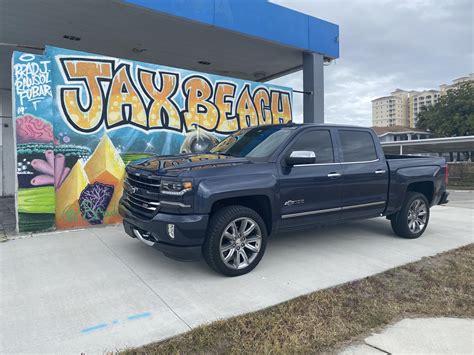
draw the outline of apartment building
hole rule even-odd
[[[458,88],[462,83],[474,81],[474,72],[466,76],[453,80],[451,84],[444,84],[439,86],[439,90],[432,89],[428,90],[418,91],[413,90],[409,91],[398,89],[391,93],[391,95],[382,97],[372,100],[372,122],[373,126],[381,127],[404,126],[415,128],[417,123],[417,117],[423,107],[433,106],[438,102],[441,96],[445,95],[450,90]]]
[[[474,82],[474,73],[471,73],[467,76],[456,79],[452,81],[452,84],[444,84],[440,85],[440,91],[441,95],[446,95],[446,93],[450,90],[459,88],[460,85],[467,82],[472,81]]]
[[[416,127],[417,121],[417,116],[424,106],[432,106],[438,102],[440,95],[440,91],[436,90],[425,90],[420,92],[416,91],[411,91],[409,99],[409,127]]]
[[[407,126],[409,123],[409,108],[408,103],[410,92],[401,89],[397,89],[388,96],[382,97],[372,100],[372,116],[373,126],[383,127],[398,126]]]

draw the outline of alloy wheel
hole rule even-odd
[[[407,220],[409,231],[415,234],[418,233],[424,229],[427,219],[427,207],[424,201],[420,199],[415,199],[411,204],[408,211],[408,220]]]
[[[259,254],[262,243],[262,234],[259,226],[253,219],[246,217],[242,217],[234,220],[226,226],[220,238],[219,250],[221,259],[228,268],[235,269],[242,269],[248,267],[255,259]]]

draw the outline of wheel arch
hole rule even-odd
[[[253,210],[259,214],[262,218],[265,224],[266,229],[268,234],[272,234],[271,233],[273,226],[271,203],[269,197],[265,195],[249,195],[245,196],[241,196],[220,199],[213,202],[210,213],[211,215],[222,208],[227,206],[234,205],[239,205],[244,206]]]
[[[409,184],[406,191],[407,193],[412,191],[413,192],[417,192],[423,194],[427,199],[430,205],[432,205],[434,193],[434,183],[431,181],[421,181],[419,182],[414,182]]]

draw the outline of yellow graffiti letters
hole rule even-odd
[[[112,127],[130,122],[141,127],[147,128],[147,114],[142,99],[130,77],[130,69],[129,65],[121,65],[116,71],[110,86],[108,97],[106,121],[108,127]]]
[[[212,87],[206,78],[199,76],[191,76],[184,81],[183,86],[183,92],[186,98],[185,107],[183,113],[187,130],[190,130],[198,126],[211,131],[215,130],[218,122],[219,116],[217,108],[210,100],[212,96]]]
[[[271,110],[273,118],[273,124],[283,124],[291,121],[292,117],[292,113],[290,99],[289,93],[276,91],[271,91]]]
[[[237,117],[232,117],[232,113],[233,103],[232,99],[235,93],[236,87],[234,84],[219,82],[216,87],[215,93],[215,97],[214,101],[219,111],[219,121],[217,129],[218,132],[225,133],[233,132],[238,130],[238,124]]]
[[[83,89],[74,85],[70,88],[65,87],[61,88],[61,106],[64,114],[68,121],[78,130],[89,132],[99,129],[102,121],[103,105],[102,90],[100,86],[100,81],[104,79],[111,79],[113,67],[111,61],[100,61],[85,59],[80,60],[74,59],[63,58],[61,62],[64,72],[71,83],[83,83],[86,89],[83,93]],[[82,102],[81,97],[86,97],[86,105]]]
[[[179,71],[173,72],[157,69],[153,70],[140,65],[114,59],[65,56],[58,59],[65,84],[59,86],[59,101],[63,116],[74,129],[81,132],[95,132],[104,126],[109,129],[129,124],[145,131],[162,129],[180,132],[189,132],[199,128],[212,132],[228,134],[244,128],[260,125],[286,123],[292,120],[291,92],[261,85],[253,89],[253,84],[246,82],[241,83],[219,79],[212,82],[206,76],[194,74],[188,76],[181,83]]]
[[[249,88],[249,84],[245,84],[239,97],[237,104],[237,114],[239,118],[239,121],[241,129],[246,128],[252,126],[258,126],[258,118],[256,109],[251,97]]]
[[[258,88],[254,93],[254,101],[258,116],[258,121],[259,125],[272,124],[272,114],[270,106],[270,97],[268,91],[264,88]]]
[[[140,84],[147,95],[150,99],[150,103],[148,108],[149,122],[149,128],[165,128],[182,131],[182,122],[181,122],[179,109],[172,99],[178,88],[178,82],[179,78],[177,74],[164,72],[160,72],[160,88],[157,87],[155,80],[156,72],[140,69],[139,70],[139,74]]]

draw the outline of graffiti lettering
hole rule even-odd
[[[82,86],[72,86],[61,88],[60,93],[61,105],[63,113],[68,121],[75,129],[85,132],[91,132],[100,128],[104,109],[103,90],[101,84],[102,81],[106,81],[112,79],[113,62],[109,61],[100,61],[88,59],[76,60],[65,58],[60,60],[64,72],[67,80],[72,83],[82,83],[86,90],[84,91]]]
[[[210,131],[214,130],[217,124],[219,117],[218,111],[215,105],[210,101],[213,94],[211,83],[206,78],[199,76],[192,76],[185,80],[182,87],[183,92],[186,98],[185,108],[183,112],[186,125],[188,130],[198,126]]]
[[[180,74],[162,70],[151,70],[138,66],[132,71],[130,64],[121,62],[117,67],[115,60],[105,60],[94,58],[85,58],[59,57],[62,73],[66,84],[60,88],[60,101],[63,115],[69,124],[76,130],[82,132],[95,132],[105,125],[108,129],[129,124],[146,131],[160,129],[173,130],[179,132],[188,132],[197,128],[202,128],[208,131],[228,134],[245,127],[275,123],[285,123],[291,121],[292,117],[290,91],[270,90],[261,86],[252,91],[251,85],[246,82],[238,92],[236,83],[224,81],[213,82],[201,75],[192,75],[185,78],[180,84]]]
[[[257,112],[254,104],[251,97],[248,84],[246,84],[240,94],[237,104],[237,114],[239,118],[240,127],[245,128],[258,125],[258,121]]]
[[[289,93],[271,90],[271,107],[272,117],[273,123],[278,123],[282,124],[288,122],[288,117],[291,117],[291,102]]]
[[[130,66],[125,64],[119,67],[114,74],[112,82],[110,86],[107,103],[107,116],[106,123],[108,127],[118,126],[129,122],[142,128],[148,128],[147,115],[141,97],[130,76]]]
[[[165,128],[182,131],[182,126],[178,107],[172,99],[178,88],[178,83],[179,77],[177,74],[164,72],[160,72],[160,88],[157,87],[155,80],[156,72],[140,69],[138,71],[138,75],[140,79],[140,84],[143,90],[150,100],[149,105],[147,109],[149,117],[149,128]]]
[[[272,112],[270,106],[270,99],[268,91],[264,88],[258,88],[254,93],[254,100],[257,111],[258,117],[259,125],[270,124],[272,123]]]
[[[234,96],[236,89],[236,85],[231,83],[219,82],[216,87],[215,98],[215,103],[219,111],[219,123],[217,128],[217,132],[222,133],[235,132],[238,128],[238,122],[237,117],[232,117],[233,107],[233,101],[230,99]]]
[[[15,64],[13,69],[16,94],[20,101],[20,105],[24,105],[26,100],[27,101],[32,103],[36,109],[36,104],[47,97],[52,97],[50,71],[49,67],[50,61],[40,61],[39,63],[35,62],[19,63]]]

